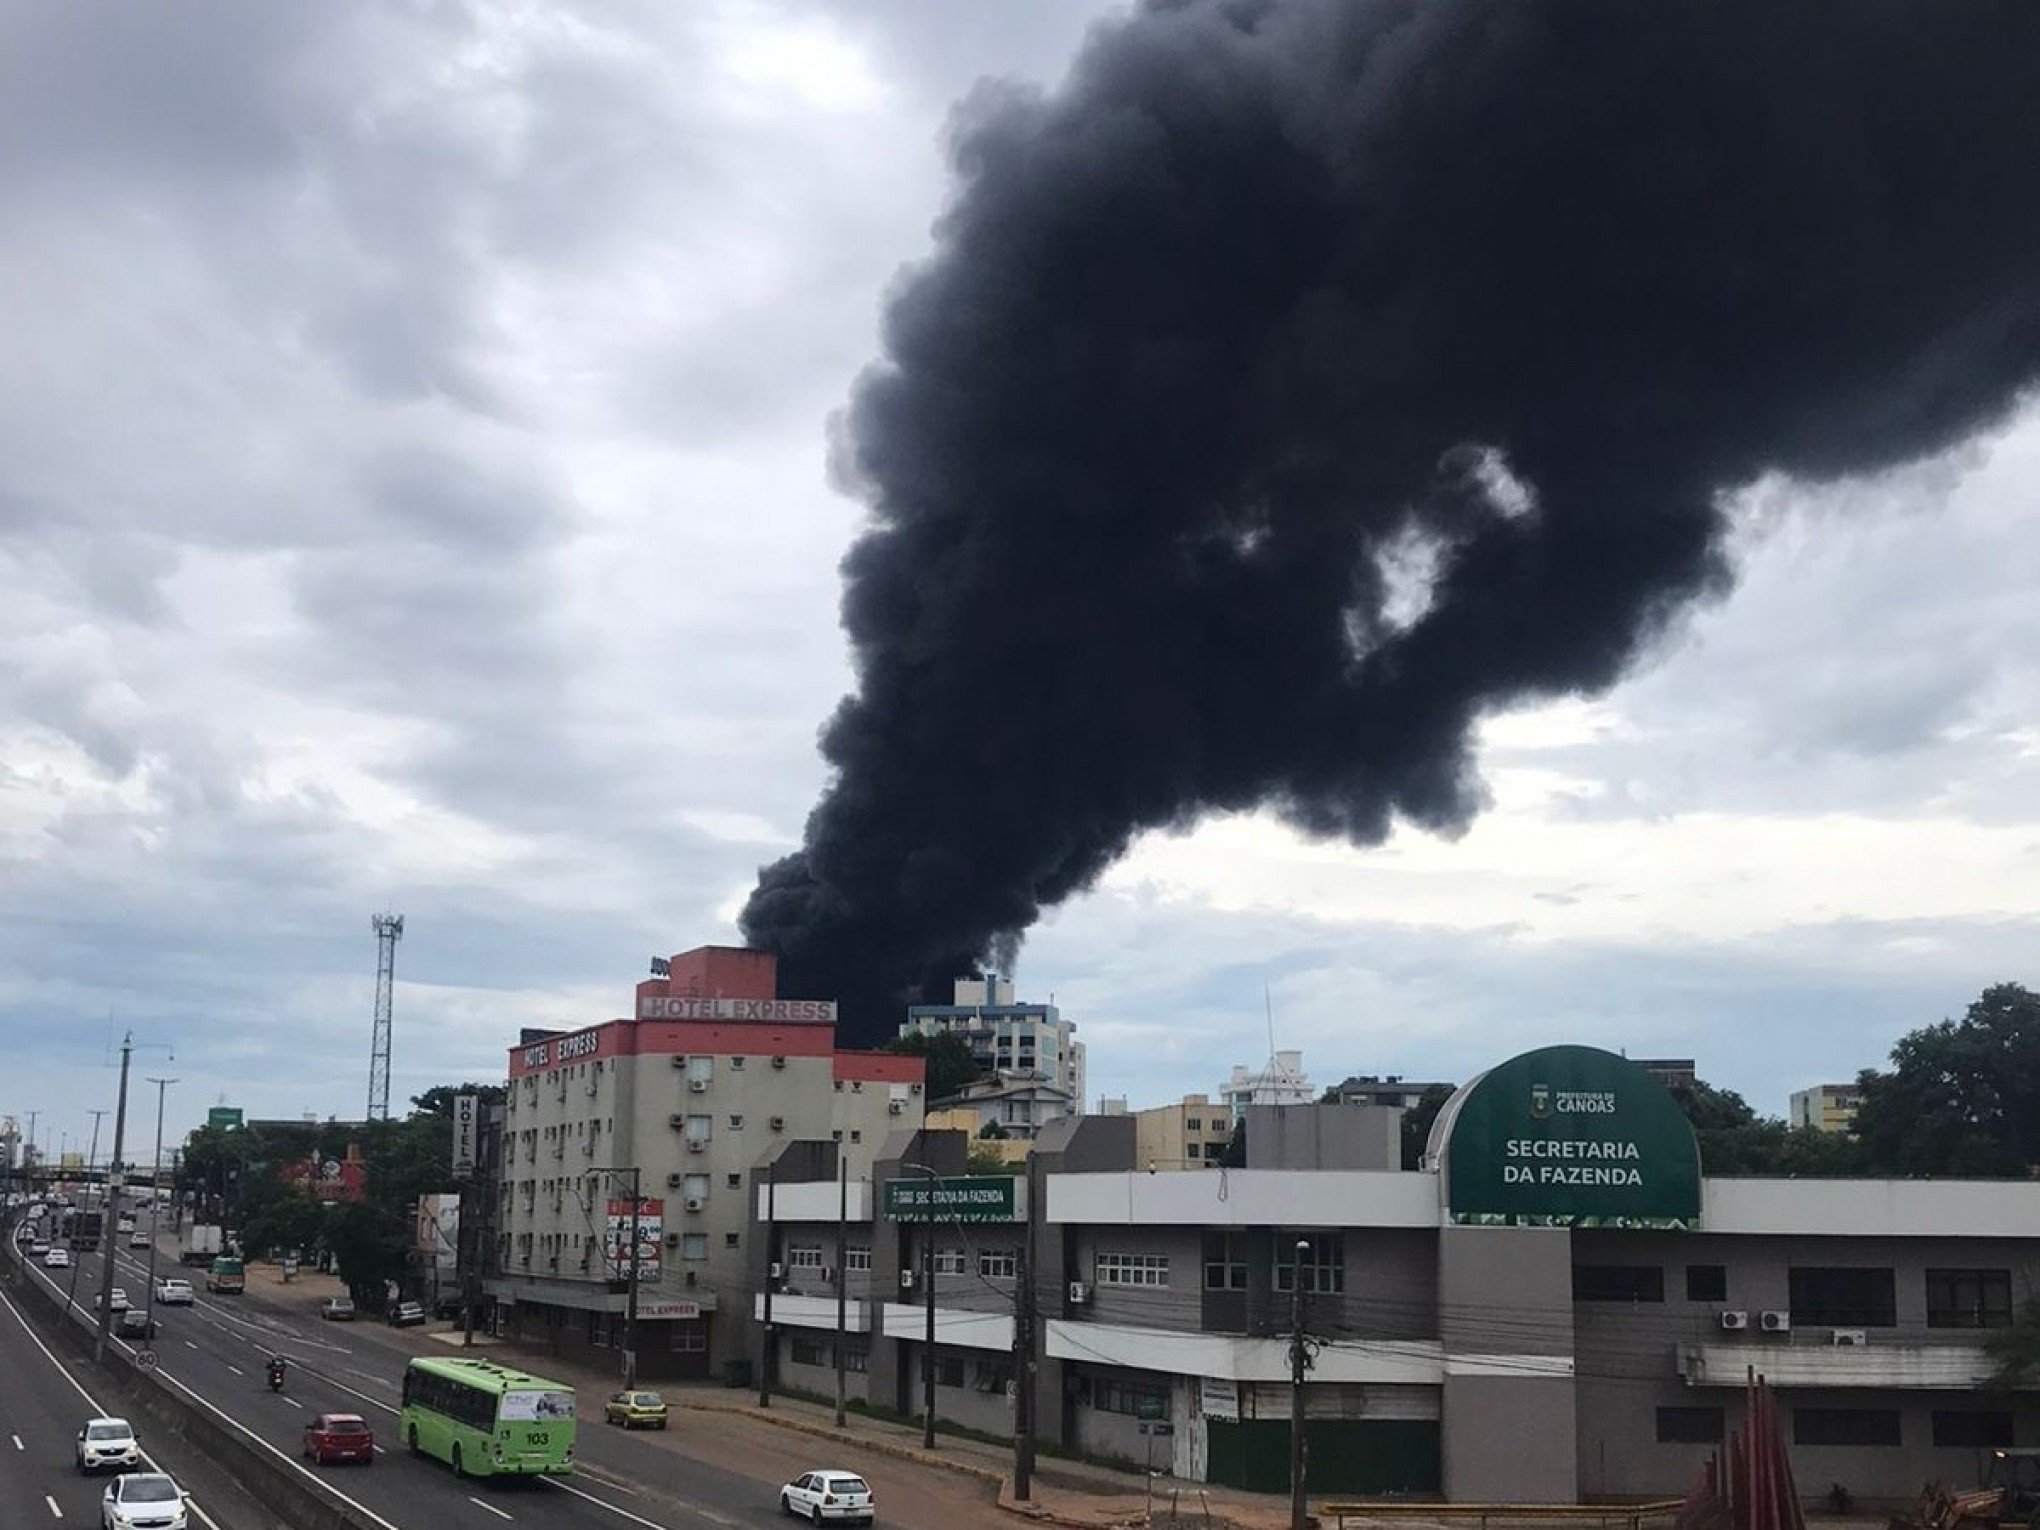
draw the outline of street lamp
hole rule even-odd
[[[167,1086],[180,1081],[176,1078],[150,1078],[144,1080],[158,1087],[158,1107],[156,1115],[156,1131],[152,1167],[147,1290],[145,1297],[145,1341],[154,1331],[153,1308],[156,1279],[157,1240],[160,1230],[160,1211],[164,1198],[162,1186],[162,1141],[165,1091]]]
[[[1299,1238],[1294,1246],[1291,1352],[1290,1525],[1292,1530],[1306,1530],[1306,1462],[1304,1424],[1304,1376],[1307,1359],[1304,1329],[1305,1298],[1304,1263],[1312,1248],[1309,1240]]]

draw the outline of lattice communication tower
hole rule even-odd
[[[404,931],[404,916],[389,914],[372,915],[372,927],[378,939],[378,960],[367,1111],[368,1120],[387,1120],[389,1115],[389,1081],[391,1054],[392,1009],[395,948]]]

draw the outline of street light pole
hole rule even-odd
[[[109,1215],[117,1222],[122,1186],[122,1161],[132,1039],[131,1032],[123,1037],[117,1102],[115,1134],[105,1187],[108,1193],[102,1202],[102,1238],[103,1252],[101,1293],[96,1329],[95,1361],[103,1362],[111,1325],[110,1293],[115,1272],[115,1228],[106,1225]]]
[[[158,1235],[160,1231],[160,1211],[163,1201],[161,1180],[162,1140],[165,1090],[168,1085],[181,1081],[175,1078],[150,1078],[146,1080],[158,1087],[158,1104],[154,1152],[152,1159],[152,1196],[150,1222],[147,1288],[145,1295],[146,1338],[153,1334],[153,1313]]]
[[[936,1332],[933,1231],[936,1190],[941,1181],[925,1163],[920,1166],[929,1179],[924,1201],[923,1242],[922,1252],[925,1310],[924,1364],[923,1368],[924,1414],[923,1447],[930,1450],[935,1449],[935,1354]]]
[[[642,1205],[640,1168],[633,1166],[628,1171],[631,1183],[630,1248],[629,1272],[626,1298],[625,1337],[623,1359],[623,1383],[626,1390],[634,1389],[637,1381],[636,1337],[640,1281],[640,1216]]]
[[[1290,1530],[1307,1530],[1304,1377],[1307,1357],[1304,1328],[1305,1303],[1304,1280],[1304,1260],[1312,1247],[1307,1240],[1298,1240],[1294,1247],[1291,1350]]]

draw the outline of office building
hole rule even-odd
[[[1228,1117],[1236,1123],[1249,1105],[1296,1105],[1314,1103],[1316,1096],[1312,1084],[1303,1071],[1300,1050],[1281,1050],[1273,1053],[1261,1070],[1250,1070],[1243,1065],[1235,1064],[1227,1081],[1220,1087],[1219,1095]]]
[[[1810,1128],[1826,1132],[1846,1133],[1852,1130],[1855,1116],[1861,1100],[1861,1089],[1856,1083],[1818,1085],[1810,1089],[1795,1091],[1789,1098],[1788,1124],[1795,1128]]]
[[[911,1005],[899,1034],[955,1035],[964,1041],[984,1078],[1039,1078],[1063,1092],[1070,1102],[1070,1113],[1082,1113],[1085,1096],[1084,1044],[1075,1039],[1075,1024],[1061,1018],[1057,1005],[1016,1002],[1011,981],[992,976],[956,980],[951,1005]]]

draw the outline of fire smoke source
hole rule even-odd
[[[902,998],[980,959],[1097,876],[1141,830],[1265,804],[1308,832],[1373,844],[1399,819],[1450,832],[1481,806],[1470,738],[1482,715],[1533,699],[1606,689],[1670,616],[1726,584],[1721,497],[1771,471],[1811,480],[1875,470],[1945,448],[2004,417],[2040,366],[2040,5],[2030,0],[1375,0],[1180,0],[1098,30],[1056,92],[981,86],[954,121],[955,192],[930,259],[903,279],[885,313],[884,357],[858,381],[839,442],[838,475],[868,501],[873,524],[846,556],[844,614],[860,677],[821,738],[834,775],[797,853],[765,869],[742,918],[747,939],[779,953],[789,991],[840,996],[858,1034],[889,1031]]]

